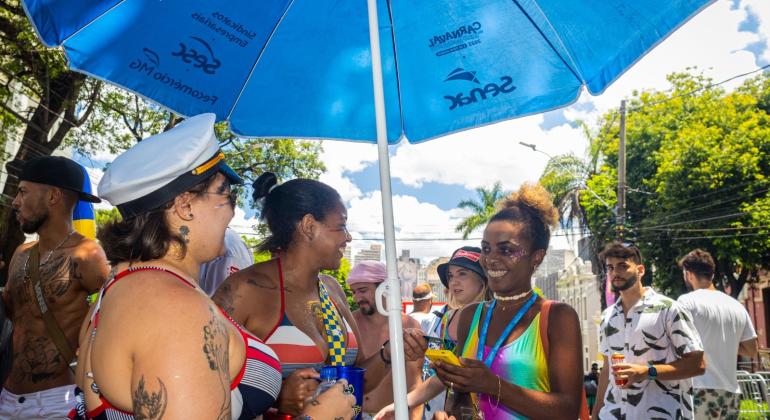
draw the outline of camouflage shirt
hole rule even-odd
[[[646,287],[639,301],[630,309],[626,319],[620,299],[603,312],[600,327],[600,351],[608,358],[614,353],[623,353],[627,363],[646,365],[650,362],[654,364],[667,364],[677,360],[687,353],[703,350],[700,338],[694,326],[691,314],[677,302],[656,292],[652,288]],[[646,379],[623,390],[616,386],[611,371],[609,381],[599,419],[693,419],[693,379],[667,381]]]

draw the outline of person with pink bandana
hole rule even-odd
[[[377,354],[389,337],[388,318],[377,311],[375,304],[375,290],[387,277],[386,266],[380,262],[364,261],[353,267],[348,276],[347,282],[353,294],[353,298],[358,309],[352,312],[354,318],[359,329],[362,332],[358,350],[367,358]],[[393,403],[392,380],[390,371],[378,386],[364,395],[363,418],[370,418],[370,413],[375,413],[385,406]],[[421,382],[422,359],[408,361],[406,366],[407,386],[410,391]],[[409,316],[402,314],[402,325],[406,328],[420,329],[419,323]],[[419,405],[410,409],[409,414],[411,419],[422,419],[423,406]]]

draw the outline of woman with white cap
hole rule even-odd
[[[324,183],[308,179],[294,179],[279,185],[273,173],[264,173],[254,183],[253,200],[261,206],[261,217],[267,224],[271,234],[260,244],[259,250],[270,252],[274,258],[235,273],[222,284],[214,295],[214,300],[234,319],[275,349],[281,361],[285,378],[278,404],[279,411],[286,416],[297,416],[318,385],[318,369],[324,365],[365,367],[364,393],[370,391],[386,377],[390,367],[390,348],[385,342],[377,353],[365,359],[359,350],[361,335],[349,308],[342,288],[333,277],[321,274],[321,270],[339,268],[346,246],[352,240],[347,228],[347,211],[337,191]],[[408,360],[421,359],[425,344],[421,330],[404,329],[404,346]]]
[[[481,250],[477,247],[466,246],[455,250],[448,262],[438,265],[437,270],[441,282],[447,289],[448,303],[444,308],[439,322],[435,324],[429,335],[440,338],[442,348],[451,351],[455,350],[458,334],[458,316],[466,306],[484,301],[488,298],[487,278],[482,267],[479,262],[481,255]],[[429,419],[433,413],[443,409],[445,385],[434,375],[420,384],[407,395],[408,407],[414,407],[428,402]],[[383,408],[375,418],[381,419],[392,416],[394,408],[392,404]]]
[[[114,275],[105,285],[81,333],[77,379],[87,411],[81,410],[80,416],[97,419],[149,419],[172,418],[199,419],[252,419],[267,411],[279,393],[281,382],[280,365],[273,351],[226,316],[206,295],[197,283],[200,265],[222,254],[225,229],[233,216],[237,193],[232,187],[242,181],[225,163],[214,133],[214,114],[204,114],[188,119],[170,131],[145,139],[115,159],[105,173],[98,187],[99,195],[117,207],[123,219],[103,227],[98,236],[113,267]],[[317,399],[305,414],[325,417],[330,413],[347,418],[352,417],[354,400],[338,386]]]

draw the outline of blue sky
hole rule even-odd
[[[684,25],[637,63],[598,97],[584,93],[574,105],[551,112],[517,119],[454,134],[417,145],[403,143],[390,147],[390,153],[397,239],[422,239],[418,241],[397,241],[398,252],[406,248],[426,262],[435,257],[449,255],[453,249],[465,244],[478,244],[478,240],[460,241],[453,227],[468,213],[456,207],[461,200],[477,198],[474,188],[491,186],[495,181],[501,181],[505,189],[513,190],[525,181],[536,181],[549,158],[519,145],[519,141],[535,144],[537,148],[552,155],[568,153],[584,156],[587,143],[575,121],[581,120],[594,127],[599,116],[619,105],[621,99],[628,97],[636,90],[653,89],[664,90],[670,87],[664,77],[669,73],[695,67],[717,82],[770,64],[770,0],[718,0]],[[321,178],[340,192],[348,207],[349,226],[355,239],[352,245],[355,250],[368,247],[372,240],[382,236],[378,170],[375,145],[325,141],[323,158],[328,170]],[[231,225],[239,232],[250,232],[254,223],[253,212],[240,209]],[[106,155],[90,157],[100,163],[112,158]],[[553,242],[558,248],[570,245],[562,238]],[[91,171],[94,182],[98,182],[101,172],[97,169]],[[739,79],[724,86],[730,90],[744,80]]]

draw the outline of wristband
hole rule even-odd
[[[392,361],[386,358],[384,353],[385,347],[389,344],[389,340],[386,340],[381,347],[379,353],[382,360],[386,365],[390,365]]]

